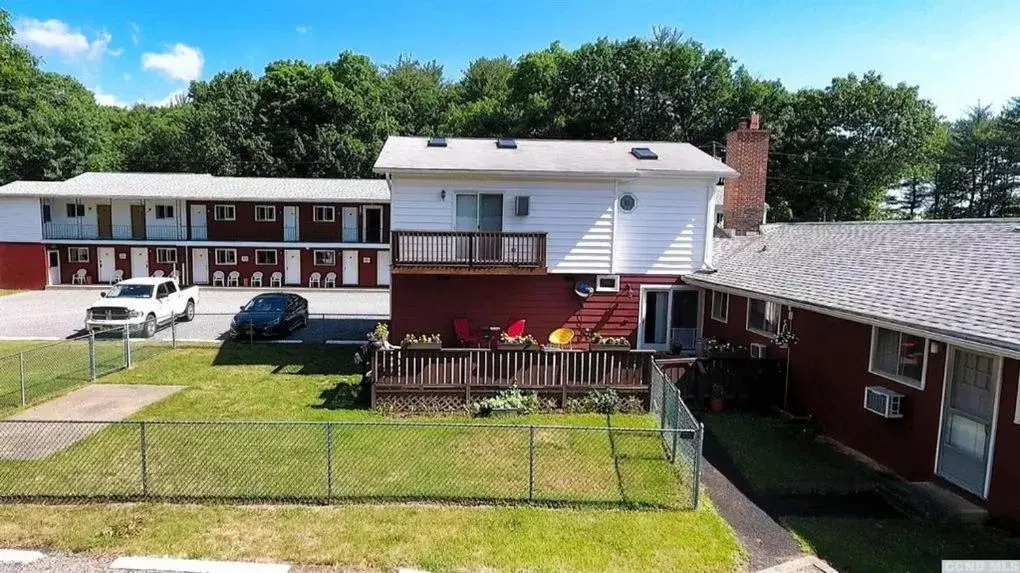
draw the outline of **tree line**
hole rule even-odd
[[[687,141],[709,153],[725,154],[725,134],[756,110],[774,135],[767,182],[771,217],[776,220],[851,220],[887,217],[988,217],[1020,214],[1020,98],[998,115],[981,107],[964,119],[946,124],[913,86],[888,84],[876,73],[838,77],[824,88],[789,90],[776,80],[758,79],[722,50],[710,49],[672,29],[656,29],[649,38],[599,39],[571,51],[558,44],[519,56],[473,59],[456,82],[448,79],[439,63],[405,58],[382,66],[349,50],[322,64],[290,59],[270,62],[259,77],[244,69],[221,72],[208,80],[192,82],[185,96],[166,108],[141,105],[124,108],[97,105],[91,92],[71,77],[40,71],[38,60],[15,42],[9,15],[0,9],[0,184],[15,180],[62,180],[87,170],[212,173],[218,175],[288,177],[373,177],[371,166],[388,135],[422,135]]]

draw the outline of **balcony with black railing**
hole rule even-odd
[[[391,234],[392,268],[394,273],[515,274],[546,272],[547,260],[547,233],[525,232],[444,231],[408,231],[394,230]]]

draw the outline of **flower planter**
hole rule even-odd
[[[442,350],[442,343],[410,343],[402,345],[402,349],[407,350]]]
[[[539,348],[535,345],[520,343],[499,343],[496,345],[496,349],[502,351],[515,351],[532,350],[536,350]]]
[[[589,350],[595,352],[626,352],[631,350],[631,346],[629,344],[625,345],[603,344],[589,344]]]

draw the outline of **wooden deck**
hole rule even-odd
[[[546,233],[440,231],[421,231],[393,230],[391,236],[392,270],[394,274],[525,274],[546,272]]]

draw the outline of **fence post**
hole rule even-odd
[[[665,429],[666,425],[666,401],[668,380],[664,376],[660,376],[662,385],[662,394],[660,404],[660,428]]]
[[[333,442],[332,431],[332,423],[328,422],[325,424],[326,438],[326,481],[327,485],[326,500],[327,504],[331,503],[331,500],[333,496],[332,459]]]
[[[26,397],[25,369],[24,360],[24,352],[19,352],[19,371],[20,389],[21,405],[25,406],[27,402]]]
[[[140,435],[140,447],[142,495],[146,497],[148,496],[148,484],[147,449],[146,422],[143,421],[139,423]]]
[[[88,359],[88,369],[90,382],[95,382],[96,378],[96,358],[95,335],[94,331],[90,331],[88,341],[88,350],[89,354]]]
[[[694,509],[698,509],[700,500],[700,473],[703,448],[704,428],[704,423],[699,423],[696,435],[696,441],[694,465],[694,480],[693,503]]]
[[[172,349],[177,349],[177,317],[175,312],[172,312],[171,317],[171,325]]]
[[[535,459],[535,427],[533,424],[529,429],[529,501],[534,501],[534,496],[535,483],[534,481]]]
[[[132,368],[131,346],[130,331],[130,326],[125,324],[123,337],[124,343],[124,366],[127,370]]]

